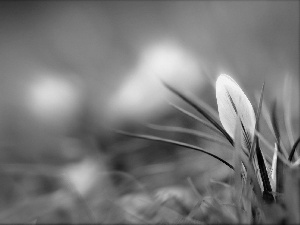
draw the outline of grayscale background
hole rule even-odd
[[[280,105],[284,103],[283,94],[284,81],[287,75],[294,79],[289,88],[292,92],[291,120],[297,125],[299,120],[299,1],[110,1],[0,1],[0,197],[0,222],[30,223],[34,221],[41,222],[111,222],[120,223],[123,219],[122,207],[139,207],[130,202],[139,191],[139,182],[152,191],[165,187],[180,188],[187,186],[187,177],[191,177],[202,191],[210,178],[223,179],[229,172],[214,160],[204,155],[170,146],[120,136],[112,133],[108,128],[114,127],[139,133],[150,133],[204,146],[226,158],[231,158],[219,147],[189,136],[151,131],[139,124],[148,122],[164,125],[175,125],[207,131],[201,126],[169,106],[168,100],[192,111],[189,107],[163,87],[159,79],[164,80],[180,90],[191,93],[217,110],[214,83],[219,74],[225,73],[233,77],[240,85],[255,107],[257,103],[256,96],[265,80],[265,100],[268,107],[276,97]],[[295,124],[295,138],[299,133],[298,128]]]

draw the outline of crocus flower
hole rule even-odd
[[[235,133],[236,123],[238,116],[241,123],[243,131],[243,135],[245,147],[250,150],[254,135],[256,121],[254,112],[251,104],[247,97],[237,83],[228,75],[223,74],[218,77],[216,84],[216,95],[220,120],[223,126],[229,135],[233,138]]]
[[[228,75],[223,74],[218,77],[216,84],[216,95],[220,120],[222,125],[229,135],[234,139],[235,130],[237,126],[237,121],[240,121],[243,140],[242,141],[242,146],[246,155],[250,158],[250,150],[253,143],[255,128],[256,120],[254,111],[252,106],[249,100],[243,91],[237,83]],[[254,155],[253,161],[252,161],[254,169],[257,175],[257,179],[263,194],[271,192],[272,191],[270,182],[270,178],[266,169],[266,162],[263,154],[260,149],[257,149]]]

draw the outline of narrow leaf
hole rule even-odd
[[[269,175],[268,170],[267,170],[265,157],[260,148],[259,143],[259,141],[256,137],[256,142],[253,145],[255,150],[255,154],[253,155],[253,159],[252,163],[255,173],[256,171],[256,176],[262,192],[263,194],[263,199],[267,201],[269,203],[273,202],[274,199],[272,193],[271,195],[272,190]],[[257,138],[257,135],[255,135],[256,136]]]
[[[276,148],[274,154],[274,156],[276,152],[277,163],[276,164],[276,169],[274,172],[276,175],[276,189],[275,189],[278,193],[282,193],[283,191],[283,174],[284,166],[282,160],[277,157],[278,153],[283,153],[287,159],[288,154],[286,150],[285,149],[283,143],[281,146],[281,140],[278,122],[276,110],[277,103],[276,99],[275,99],[272,106],[272,122],[276,139]],[[281,147],[282,145],[282,149]]]
[[[272,145],[263,137],[259,131],[255,131],[255,134],[258,136],[259,140],[263,142],[266,146],[268,150],[272,152],[272,154],[274,154],[274,150],[275,151]],[[282,161],[284,163],[288,166],[291,166],[291,163],[286,159],[284,155],[279,152],[278,153],[278,159],[279,157]],[[272,160],[269,156],[266,155],[265,157],[270,164],[271,164]]]
[[[229,147],[231,147],[228,142],[224,141],[221,139],[209,134],[195,130],[187,128],[172,126],[165,126],[150,124],[145,125],[149,128],[156,130],[163,131],[167,131],[179,133],[191,134],[203,139],[217,143],[221,144],[222,145],[226,145]]]
[[[287,159],[288,155],[288,154],[285,147],[284,146],[281,141],[280,133],[279,128],[277,116],[276,109],[277,103],[276,99],[275,99],[272,105],[272,112],[271,117],[274,130],[274,132],[278,147],[278,150],[279,152],[284,154]]]
[[[184,114],[194,119],[207,127],[213,131],[219,133],[217,134],[222,134],[217,128],[210,123],[200,118],[194,114],[180,107],[175,104],[171,103],[173,102],[168,102],[171,106]]]
[[[264,82],[262,87],[260,97],[258,106],[256,114],[256,119],[255,130],[259,130],[259,122],[261,114],[262,105],[263,101],[263,96],[265,84],[265,82]],[[256,146],[252,144],[250,152],[250,156],[249,161],[251,162],[255,151],[254,150],[254,146]],[[254,132],[254,136],[253,143],[255,143],[259,144],[257,140],[258,140],[258,138],[256,134]]]
[[[294,144],[291,151],[289,156],[288,159],[290,162],[291,162],[295,153],[297,147],[300,142],[300,137],[299,137]]]
[[[207,106],[207,105],[191,96],[178,91],[176,89],[165,82],[163,80],[163,84],[171,91],[182,99],[189,104],[194,108],[201,114],[209,121],[219,130],[221,131],[221,132],[232,145],[233,145],[233,141],[232,138],[226,131],[217,121],[217,115],[215,115],[214,111],[209,109],[211,108]],[[215,118],[214,118],[210,115],[213,115]]]
[[[257,159],[257,162],[259,170],[259,174],[258,179],[261,179],[263,192],[263,198],[269,203],[273,202],[274,200],[274,198],[272,194],[272,190],[268,174],[264,157],[261,150],[257,144],[256,149],[256,154],[254,159],[254,163]]]
[[[271,132],[272,136],[276,139],[274,132],[274,129],[271,121],[270,112],[268,110],[266,105],[264,101],[263,100],[262,105],[261,112],[262,116],[267,124],[268,127]],[[259,101],[258,99],[260,98],[257,93],[256,96],[255,96],[258,101]]]
[[[235,204],[237,207],[236,211],[239,223],[240,221],[241,223],[241,214],[239,208],[241,208],[241,201],[242,195],[243,183],[245,186],[246,182],[246,171],[244,165],[242,166],[241,156],[239,155],[243,154],[242,145],[241,146],[242,139],[241,135],[242,131],[241,124],[238,120],[236,124],[237,126],[235,130],[234,141],[235,152],[234,157],[235,176],[234,177],[235,182],[234,188],[235,186],[235,193],[234,198]]]
[[[268,170],[267,170],[265,157],[259,146],[259,142],[258,138],[256,134],[254,134],[254,142],[256,145],[251,146],[253,147],[255,146],[257,152],[256,155],[259,165],[260,172],[260,176],[262,179],[264,191],[267,194],[265,194],[268,199],[268,200],[273,201],[274,199],[271,193],[272,191],[270,180],[270,178],[268,174]],[[255,130],[259,131],[259,122],[261,114],[262,108],[263,98],[265,83],[264,81],[261,91],[261,93],[260,98],[256,114],[256,121]],[[251,153],[253,154],[254,152],[254,147],[250,153],[250,157],[251,157]]]
[[[275,136],[277,140],[277,143],[279,143],[280,138],[280,134],[278,126],[277,116],[276,111],[277,102],[276,99],[275,99],[272,105],[272,117],[271,117],[274,130]]]
[[[254,137],[252,146],[251,147],[249,160],[250,164],[253,160],[253,169],[254,167],[256,174],[257,172],[257,178],[259,183],[262,190],[263,192],[264,190],[264,186],[261,173],[259,166],[259,162],[256,160],[258,159],[256,153],[257,155],[256,151],[260,151],[259,142],[256,133],[254,133]],[[263,96],[265,84],[265,82],[264,82],[262,87],[259,102],[258,107],[256,113],[256,119],[255,130],[259,131],[259,121],[261,113],[262,106],[263,100]],[[259,153],[262,155],[263,155],[261,152]],[[265,162],[265,161],[263,158],[263,162]],[[262,166],[265,167],[265,164]]]
[[[163,143],[167,143],[182,147],[183,147],[194,150],[199,151],[211,156],[216,159],[220,161],[226,165],[230,168],[234,170],[234,167],[230,164],[224,160],[217,156],[199,147],[189,144],[173,140],[169,139],[162,138],[150,135],[144,135],[134,134],[132,133],[119,130],[114,130],[116,133],[128,136],[142,139],[155,141]]]
[[[203,199],[203,197],[199,192],[193,182],[191,178],[189,177],[188,176],[187,180],[194,194],[198,197],[199,201],[202,201]]]
[[[295,141],[293,134],[293,130],[291,122],[292,115],[291,117],[292,97],[291,90],[292,84],[292,80],[290,76],[286,75],[284,80],[283,93],[283,101],[286,103],[284,109],[284,121],[288,137],[290,145],[291,147]]]
[[[257,177],[253,164],[254,163],[249,163],[249,161],[242,158],[243,160],[243,164],[246,169],[247,173],[247,181],[246,186],[249,186],[251,182],[253,185],[253,190],[257,198],[258,202],[258,203],[263,204],[263,197],[262,192],[260,187],[260,183],[259,185]]]

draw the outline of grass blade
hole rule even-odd
[[[162,138],[150,135],[144,135],[134,134],[132,133],[119,130],[112,130],[116,133],[128,136],[142,139],[155,141],[163,143],[167,143],[182,147],[183,147],[194,150],[199,151],[211,156],[216,159],[220,161],[226,165],[230,168],[234,170],[234,167],[230,164],[224,160],[217,156],[207,151],[202,148],[189,144],[173,140],[169,139]]]
[[[273,198],[271,184],[269,178],[266,166],[264,157],[260,148],[257,144],[256,147],[256,153],[254,163],[257,159],[257,163],[259,171],[259,177],[256,178],[261,180],[263,192],[263,199],[264,199],[269,203],[273,202],[274,200],[274,196]]]
[[[286,149],[282,143],[281,140],[279,128],[277,116],[276,110],[277,106],[277,102],[276,99],[275,99],[272,105],[272,109],[271,118],[274,130],[274,132],[278,147],[278,151],[284,154],[287,159],[288,155],[288,154]]]
[[[294,144],[291,151],[289,156],[288,159],[290,162],[291,162],[295,153],[297,147],[300,142],[300,137],[299,137]]]
[[[259,121],[261,113],[262,106],[263,100],[263,96],[265,84],[265,82],[264,82],[262,87],[258,106],[256,113],[256,119],[255,130],[259,131]],[[250,156],[249,160],[251,163],[255,150],[254,152],[254,147],[255,145],[253,143],[259,144],[257,140],[258,140],[258,138],[256,134],[254,134],[253,142],[250,150]]]
[[[274,154],[275,151],[272,145],[261,135],[259,131],[255,131],[255,132],[259,139],[260,140],[266,145],[267,149],[268,149]],[[282,153],[278,152],[278,156],[286,165],[291,166],[291,164],[285,157]],[[266,159],[271,165],[272,160],[269,156],[266,155]]]
[[[286,75],[284,80],[283,93],[283,101],[286,102],[284,109],[284,121],[286,129],[289,142],[291,147],[295,141],[293,134],[293,130],[291,122],[291,106],[292,100],[291,102],[292,97],[291,94],[292,80],[290,76]]]
[[[237,209],[236,207],[236,212],[238,220],[241,224],[242,220],[241,213],[238,209],[241,208],[241,202],[242,196],[243,184],[242,182],[246,183],[245,180],[241,180],[241,178],[245,179],[246,175],[244,166],[242,170],[242,163],[240,154],[243,154],[242,145],[242,139],[241,135],[242,133],[242,129],[241,124],[239,118],[237,118],[234,140],[235,146],[234,144],[235,149],[234,158],[234,165],[235,169],[234,182],[235,192],[234,199]],[[242,174],[245,173],[244,175]]]
[[[218,117],[214,111],[215,110],[213,110],[203,102],[202,102],[199,100],[197,100],[191,96],[183,93],[177,90],[173,87],[166,83],[167,82],[162,81],[166,88],[167,88],[172,92],[189,104],[201,114],[209,121],[224,135],[231,145],[233,145],[233,140],[223,127],[218,123],[215,118],[217,118],[219,118]],[[215,117],[214,119],[211,115],[212,115]]]
[[[222,133],[214,126],[210,123],[200,118],[194,114],[180,107],[175,104],[172,104],[174,103],[168,101],[169,104],[174,108],[186,115],[194,119],[204,125],[208,128],[215,132],[217,132],[217,133],[222,135]]]
[[[281,145],[280,131],[279,130],[277,115],[276,110],[277,103],[276,98],[272,106],[272,121],[277,144],[276,143],[277,149],[278,151],[273,154],[283,153],[287,159],[288,152],[285,149],[283,144]],[[283,174],[284,166],[282,161],[277,157],[277,164],[275,173],[276,179],[276,190],[278,193],[282,193],[283,191]],[[282,145],[282,149],[281,147]]]
[[[280,141],[280,134],[278,126],[278,123],[276,111],[277,102],[276,99],[275,99],[272,105],[272,111],[271,118],[274,130],[274,133],[277,140],[276,139],[277,143],[277,145]],[[279,145],[278,147],[280,147]]]
[[[276,139],[274,132],[274,129],[271,121],[270,114],[264,101],[262,101],[262,107],[261,112],[264,119],[267,124],[268,127],[272,134],[275,139]],[[256,98],[259,99],[259,97],[260,96],[256,95]]]
[[[203,199],[203,197],[199,192],[193,182],[191,178],[189,176],[187,179],[188,183],[190,186],[194,194],[198,197],[199,201],[202,201]]]
[[[271,195],[272,190],[270,180],[268,175],[268,171],[267,171],[265,158],[261,150],[259,145],[259,141],[257,136],[255,132],[253,143],[251,147],[250,154],[250,158],[249,160],[251,163],[253,155],[254,157],[253,166],[256,170],[257,174],[257,179],[258,179],[262,189],[263,193],[263,198],[269,202],[273,202],[274,198],[272,194]],[[259,131],[259,118],[260,120],[262,106],[264,89],[265,85],[265,81],[262,86],[259,102],[256,113],[256,119],[255,130]],[[254,154],[254,150],[255,148],[255,152]]]
[[[228,142],[222,140],[222,139],[215,137],[212,135],[206,133],[191,129],[187,128],[172,126],[164,126],[152,124],[146,124],[147,127],[156,130],[163,131],[167,131],[179,133],[191,134],[206,140],[218,143],[222,145],[227,145],[228,147],[232,147],[231,146]]]
[[[255,194],[259,204],[263,204],[263,198],[260,186],[258,182],[257,176],[256,176],[254,168],[253,163],[250,163],[245,157],[241,157],[242,161],[243,159],[243,164],[246,169],[247,173],[246,189],[247,187],[248,189],[251,185],[251,182],[253,186],[253,190]],[[248,197],[250,196],[248,195],[247,195]]]

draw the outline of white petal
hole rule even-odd
[[[272,161],[271,176],[271,184],[273,192],[276,192],[276,183],[277,181],[276,176],[277,166],[278,150],[277,144],[275,142],[275,146],[274,153]]]
[[[216,83],[216,95],[217,101],[220,120],[224,128],[232,138],[234,138],[236,126],[236,121],[240,121],[242,126],[243,140],[242,146],[249,150],[250,150],[254,136],[255,126],[256,120],[254,111],[252,106],[249,100],[237,83],[228,75],[223,74],[218,77]],[[261,156],[255,154],[252,162],[257,178],[259,184],[263,193],[264,191],[265,185],[268,193],[271,189],[269,181],[270,179],[268,174],[268,181],[261,178],[267,179],[260,173],[266,173],[265,169],[266,163],[264,156],[261,151]],[[245,152],[249,157],[249,151]],[[261,166],[263,171],[260,170]],[[268,182],[267,184],[263,182]]]
[[[221,74],[218,78],[216,82],[216,95],[217,101],[220,120],[223,126],[230,136],[234,138],[237,116],[239,116],[243,125],[253,139],[255,127],[255,120],[256,122],[255,116],[252,105],[247,97],[239,86],[229,75]]]

